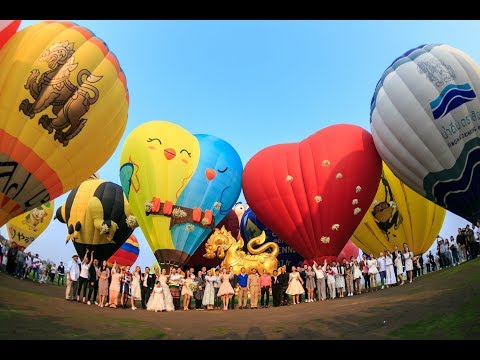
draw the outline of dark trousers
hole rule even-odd
[[[269,293],[270,289],[270,286],[262,286],[261,289],[261,306],[263,307],[264,305],[268,307],[269,303],[269,299],[270,295]],[[266,301],[264,304],[264,298],[266,295]]]
[[[63,274],[59,274],[57,280],[57,284],[60,285],[60,279],[62,283],[62,287],[64,284],[65,275]]]
[[[79,296],[81,295],[82,287],[83,289],[83,297],[86,297],[87,290],[88,284],[88,279],[81,277],[79,277],[78,281],[78,285],[77,296]]]
[[[273,305],[274,307],[278,307],[279,306],[281,302],[282,292],[282,288],[280,284],[275,284],[273,285],[272,286],[272,295]]]
[[[89,282],[88,300],[89,301],[91,301],[92,292],[93,294],[93,301],[95,302],[97,298],[98,286],[98,281],[93,281],[93,282]],[[93,283],[93,285],[91,284]]]
[[[368,290],[366,289],[371,289],[370,280],[369,274],[367,273],[365,273],[364,275],[363,273],[363,277],[365,282],[365,289]]]
[[[202,299],[195,299],[195,309],[201,309],[202,307]]]
[[[23,271],[24,263],[17,262],[15,273],[16,276],[19,277],[23,277]]]
[[[55,276],[55,273],[49,273],[50,282],[53,284]]]
[[[141,293],[141,304],[143,309],[146,309],[146,305],[150,297],[151,293],[151,289],[148,287],[142,286]]]
[[[288,305],[289,301],[288,294],[287,295],[286,291],[288,287],[289,286],[282,286],[282,299],[281,301],[282,305]]]
[[[235,309],[235,291],[231,298],[229,302],[228,308],[231,309]]]

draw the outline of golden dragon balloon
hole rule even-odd
[[[7,222],[6,226],[10,242],[15,242],[19,246],[26,248],[33,243],[36,238],[48,227],[53,216],[54,210],[54,201],[47,201],[40,206],[36,207],[31,210],[16,217]]]
[[[388,250],[393,251],[394,245],[398,245],[399,249],[403,249],[402,243],[406,242],[415,255],[423,254],[432,244],[442,227],[446,210],[426,199],[411,189],[396,177],[384,162],[383,169],[380,183],[373,202],[351,238],[354,243],[365,253],[378,255],[380,251]]]
[[[103,165],[113,153],[124,131],[126,124],[129,100],[125,77],[116,58],[109,50],[106,44],[86,29],[69,22],[54,22],[46,21],[28,27],[12,36],[0,51],[0,226],[16,216],[59,196],[78,185]]]

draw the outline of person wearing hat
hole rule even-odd
[[[77,284],[80,273],[80,263],[78,260],[78,255],[74,254],[71,261],[68,264],[66,269],[67,279],[66,295],[65,296],[66,300],[74,300],[77,292]]]

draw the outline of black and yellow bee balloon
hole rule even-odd
[[[72,240],[79,257],[83,258],[87,249],[94,250],[94,258],[100,261],[106,260],[116,252],[126,241],[138,225],[120,186],[114,183],[98,179],[86,181],[71,191],[63,205],[57,209],[55,218],[61,222],[66,224],[68,229],[67,242]]]

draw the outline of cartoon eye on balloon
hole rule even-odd
[[[381,161],[375,148],[371,135],[360,127],[352,125],[334,125],[319,131],[299,143],[283,144],[267,147],[253,156],[245,167],[243,178],[243,189],[245,197],[251,209],[262,222],[281,239],[289,245],[309,263],[315,262],[320,263],[325,259],[334,260],[344,247],[371,203],[380,178],[381,170]]]
[[[200,245],[205,238],[230,210],[238,198],[241,188],[241,176],[243,168],[238,154],[226,141],[210,135],[193,135],[178,125],[164,121],[151,121],[135,128],[125,141],[121,156],[120,175],[122,186],[149,244],[159,263],[183,265]]]
[[[46,21],[28,27],[14,34],[0,50],[0,150],[0,226],[4,225],[9,219],[49,201],[72,189],[101,167],[113,153],[125,129],[129,101],[125,77],[116,58],[109,50],[106,44],[86,29],[69,22],[54,22]]]
[[[376,87],[371,103],[371,130],[375,145],[381,157],[396,176],[413,190],[442,207],[472,222],[480,218],[480,189],[477,185],[480,180],[480,136],[480,102],[478,98],[480,87],[480,68],[466,53],[447,45],[422,45],[407,52],[398,58],[386,69]]]

